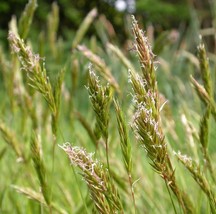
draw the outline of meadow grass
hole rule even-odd
[[[1,110],[0,131],[1,135],[0,156],[1,181],[0,186],[0,213],[147,213],[216,213],[216,181],[215,166],[216,151],[214,146],[215,136],[216,105],[214,90],[214,61],[210,61],[202,37],[197,45],[197,55],[179,49],[170,43],[160,41],[165,36],[168,40],[168,34],[164,34],[155,41],[153,48],[147,39],[148,31],[144,33],[133,15],[130,19],[132,51],[125,52],[115,44],[110,43],[104,44],[104,37],[86,39],[85,34],[95,19],[103,20],[97,17],[97,9],[90,11],[70,42],[59,39],[57,32],[60,23],[58,4],[53,2],[47,18],[47,30],[40,33],[39,42],[32,40],[30,36],[33,18],[37,5],[36,0],[29,0],[20,18],[13,17],[9,25],[8,39],[10,50],[0,49],[0,63],[3,85],[0,92],[1,102]],[[109,41],[108,29],[104,27],[101,35],[106,35]],[[182,69],[187,69],[188,73],[181,73]],[[154,50],[160,55],[155,57]]]

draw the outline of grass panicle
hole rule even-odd
[[[98,13],[96,8],[93,8],[87,15],[83,22],[81,23],[79,28],[76,33],[75,38],[73,40],[72,45],[72,49],[75,49],[79,43],[80,43],[88,29],[94,20],[97,15],[97,13]]]
[[[89,66],[89,72],[88,85],[87,90],[88,88],[89,97],[91,101],[93,109],[95,113],[96,117],[96,122],[95,129],[94,133],[98,140],[101,136],[104,141],[106,150],[106,154],[107,166],[110,173],[109,158],[109,153],[108,138],[108,134],[109,114],[109,110],[112,97],[112,91],[109,84],[108,83],[105,87],[100,84],[99,77],[97,76],[92,68],[92,65]]]
[[[134,45],[139,58],[140,64],[145,81],[147,81],[146,87],[148,87],[152,89],[153,91],[157,91],[157,85],[156,78],[155,74],[154,55],[152,52],[152,50],[147,38],[147,37],[144,36],[144,32],[140,29],[134,16],[132,16],[132,29],[134,36],[135,41]]]
[[[26,46],[23,40],[21,39],[12,32],[10,30],[8,38],[12,51],[17,54],[19,60],[22,66],[21,70],[24,70],[27,74],[29,82],[29,85],[41,94],[45,99],[51,111],[53,120],[52,123],[53,133],[56,139],[57,131],[57,124],[59,112],[61,92],[61,86],[63,82],[64,72],[64,68],[58,75],[55,87],[53,88],[51,84],[45,67],[44,61],[41,67],[41,60],[43,60],[38,54],[34,54],[29,46]]]
[[[35,11],[37,7],[37,0],[29,0],[19,20],[18,26],[19,32],[19,36],[20,34],[21,38],[26,39],[28,35],[33,18]]]
[[[67,154],[72,164],[78,167],[82,172],[82,176],[87,184],[91,195],[91,197],[94,202],[95,206],[99,213],[105,213],[103,214],[111,213],[115,213],[122,210],[121,203],[118,195],[117,190],[110,180],[110,177],[107,170],[103,166],[100,162],[96,160],[96,161],[92,159],[93,154],[89,154],[83,149],[79,147],[74,147],[67,143],[61,147]]]
[[[161,125],[159,103],[157,85],[155,74],[155,69],[154,65],[153,54],[150,47],[144,34],[139,28],[137,22],[132,15],[132,29],[134,34],[136,51],[137,51],[142,71],[142,77],[137,73],[130,72],[130,81],[132,85],[133,93],[133,99],[135,107],[135,112],[133,118],[132,126],[135,132],[136,136],[138,140],[145,149],[152,163],[151,164],[154,169],[164,180],[166,184],[173,192],[177,198],[182,208],[184,213],[194,213],[194,208],[188,197],[184,192],[180,190],[176,182],[174,171],[168,154],[167,146]]]
[[[39,55],[33,53],[30,47],[26,46],[23,40],[21,39],[17,36],[11,31],[10,30],[8,38],[12,51],[17,54],[17,55],[22,66],[22,70],[26,71],[30,82],[29,84],[43,95],[49,106],[53,114],[56,114],[57,109],[56,108],[52,91],[52,87],[48,77],[46,74],[45,64],[41,68],[40,61],[41,60],[42,60]]]
[[[108,137],[108,132],[109,114],[109,110],[111,99],[112,94],[111,93],[111,89],[109,85],[109,83],[105,87],[100,84],[99,78],[95,73],[91,65],[90,64],[89,68],[89,72],[88,85],[87,90],[88,88],[89,97],[91,101],[93,108],[94,111],[96,115],[96,122],[97,120],[96,127],[96,131],[95,129],[96,136],[100,137],[101,136],[105,139],[109,138]]]

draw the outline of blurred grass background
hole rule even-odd
[[[199,64],[196,56],[199,39],[199,34],[203,37],[210,63],[213,85],[215,85],[215,26],[216,22],[215,9],[216,1],[188,0],[177,1],[169,0],[149,0],[125,1],[126,8],[120,12],[116,8],[119,1],[112,0],[96,1],[78,0],[74,1],[62,0],[57,1],[59,16],[55,15],[53,1],[38,0],[38,4],[26,42],[33,48],[34,52],[45,58],[47,71],[51,82],[55,82],[56,76],[63,67],[65,68],[65,79],[62,92],[62,102],[59,121],[60,133],[57,139],[57,144],[62,144],[67,141],[86,148],[90,152],[95,151],[95,146],[84,125],[82,118],[93,130],[93,124],[95,120],[86,88],[89,59],[84,57],[84,53],[76,48],[72,48],[75,36],[82,22],[91,9],[97,8],[97,14],[79,44],[84,45],[103,60],[119,84],[121,93],[117,95],[122,105],[123,110],[129,124],[132,113],[131,91],[128,81],[128,69],[114,53],[106,46],[108,42],[118,46],[133,65],[135,70],[139,71],[139,64],[133,48],[130,14],[134,14],[138,19],[140,27],[144,29],[158,61],[157,78],[159,90],[169,102],[162,113],[164,128],[171,152],[180,150],[196,159],[201,156],[197,139],[199,127],[200,115],[202,114],[203,106],[192,88],[190,81],[190,74],[200,81]],[[12,186],[28,187],[40,193],[40,187],[31,161],[30,142],[33,126],[23,99],[23,95],[19,90],[19,77],[16,76],[19,69],[19,65],[10,54],[7,38],[8,32],[8,25],[14,14],[18,21],[27,2],[23,0],[17,1],[0,1],[0,76],[1,120],[11,131],[27,157],[27,163],[20,163],[17,159],[16,155],[5,142],[4,136],[0,139],[0,213],[50,213],[40,203],[30,200],[16,192]],[[36,95],[33,104],[36,108],[40,126],[41,142],[43,150],[43,156],[49,180],[52,184],[52,199],[67,213],[86,213],[84,203],[88,204],[90,214],[92,205],[85,184],[69,165],[68,159],[60,148],[56,150],[54,176],[52,178],[52,138],[50,113],[42,97]],[[135,189],[137,201],[138,213],[173,213],[173,208],[163,181],[158,177],[147,163],[148,161],[143,150],[136,143],[132,131],[130,131],[134,161],[134,173],[136,182]],[[130,214],[131,213],[127,203],[130,199],[127,194],[125,179],[126,174],[120,156],[120,149],[115,116],[113,106],[111,106],[110,139],[110,163],[113,167],[121,194],[125,197],[124,204]],[[198,204],[197,213],[210,213],[207,203],[206,197],[200,193],[198,186],[184,169],[173,157],[176,168],[177,177],[183,188],[192,193],[193,202]],[[213,161],[216,157],[214,142],[216,135],[215,128],[215,122],[211,121],[211,125],[209,150]],[[103,152],[99,151],[95,156],[105,162]],[[54,18],[60,18],[53,33],[52,31]],[[54,41],[51,39],[54,32]]]

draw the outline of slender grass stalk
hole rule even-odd
[[[56,47],[57,41],[57,34],[59,23],[59,8],[56,2],[53,2],[52,5],[52,9],[50,13],[51,14],[48,14],[47,22],[48,34],[48,39],[51,51],[54,58],[57,58],[57,45]]]
[[[72,43],[72,49],[76,48],[79,43],[80,43],[88,29],[93,21],[97,15],[97,9],[95,8],[93,8],[87,15],[84,20],[80,25],[79,29],[77,31]]]

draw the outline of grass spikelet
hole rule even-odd
[[[123,116],[123,112],[121,111],[119,103],[115,100],[114,101],[115,108],[117,121],[118,125],[118,129],[120,137],[121,144],[121,148],[123,156],[124,162],[125,167],[129,175],[130,173],[131,175],[132,165],[131,148],[131,146],[129,140],[127,127]]]
[[[45,201],[48,206],[50,206],[51,202],[50,195],[50,193],[48,189],[48,185],[46,175],[46,171],[44,163],[42,159],[41,149],[39,143],[39,142],[36,136],[33,136],[31,140],[31,154],[34,164],[35,169],[39,180],[40,182],[41,190]]]
[[[104,139],[108,139],[108,132],[109,114],[109,110],[111,99],[111,90],[109,85],[108,83],[106,87],[103,87],[100,83],[98,76],[97,77],[91,65],[90,64],[89,69],[88,89],[89,97],[90,98],[93,108],[93,109],[96,115],[96,121],[97,119],[96,128],[96,135],[100,137],[101,134]]]
[[[35,10],[36,10],[37,6],[37,0],[29,0],[29,1],[26,6],[19,20],[18,28],[19,30],[19,36],[20,34],[21,38],[26,39],[27,36],[30,28],[30,24],[31,25]]]
[[[114,102],[118,126],[118,129],[120,137],[121,149],[123,157],[125,169],[126,169],[128,175],[128,179],[130,186],[132,199],[133,201],[135,212],[136,214],[136,205],[135,200],[133,187],[132,172],[132,160],[131,149],[131,145],[129,141],[128,131],[127,128],[126,123],[124,118],[123,113],[118,102],[115,99]]]
[[[11,147],[14,151],[16,154],[19,161],[24,161],[26,160],[22,150],[21,146],[14,133],[14,132],[7,127],[6,126],[1,120],[0,123],[0,131],[2,135],[2,136],[7,144],[11,146]]]
[[[88,29],[91,24],[97,15],[97,9],[95,8],[93,8],[87,15],[77,31],[72,43],[72,49],[76,48],[79,43],[80,43]]]
[[[110,177],[107,171],[99,161],[94,161],[92,157],[93,154],[88,154],[84,149],[77,147],[73,147],[69,144],[66,144],[60,147],[67,153],[67,154],[72,164],[78,167],[82,172],[82,176],[84,179],[89,189],[92,198],[94,202],[95,206],[99,213],[105,213],[103,214],[112,213],[116,213],[117,211],[121,211],[122,209],[119,197],[116,188],[113,186],[111,180],[110,182]]]
[[[78,50],[82,52],[84,56],[90,60],[92,64],[94,64],[98,69],[103,77],[110,83],[110,85],[114,87],[117,91],[118,92],[120,92],[119,86],[114,77],[111,73],[110,69],[109,69],[105,63],[100,57],[93,53],[87,48],[84,46],[79,45],[77,48],[78,48]]]
[[[108,137],[108,133],[109,115],[109,109],[112,96],[111,89],[108,83],[105,87],[100,84],[100,82],[98,76],[97,77],[91,65],[90,64],[89,69],[88,89],[89,97],[90,98],[93,108],[93,109],[96,115],[96,119],[95,134],[98,140],[102,135],[102,137],[105,143],[107,164],[110,173],[109,160]]]
[[[147,39],[139,28],[136,21],[134,17],[132,17],[132,29],[134,33],[135,41],[135,45],[139,58],[143,75],[142,78],[139,74],[131,72],[130,75],[130,81],[132,85],[133,91],[133,98],[135,106],[135,111],[132,126],[135,132],[136,136],[138,140],[145,149],[147,153],[147,156],[151,159],[151,164],[154,169],[164,180],[166,184],[174,193],[183,209],[184,213],[193,213],[194,209],[188,197],[185,193],[180,190],[176,182],[173,168],[168,154],[167,147],[161,125],[159,103],[157,85],[155,74],[155,70],[154,66],[153,55],[150,46],[147,41]]]
[[[198,184],[202,190],[206,195],[208,197],[212,213],[216,213],[216,199],[215,195],[210,187],[210,186],[207,180],[204,175],[202,175],[200,168],[193,160],[185,155],[183,155],[179,152],[174,154],[177,156],[178,160],[180,160],[183,165],[189,170],[192,175],[194,179]]]

